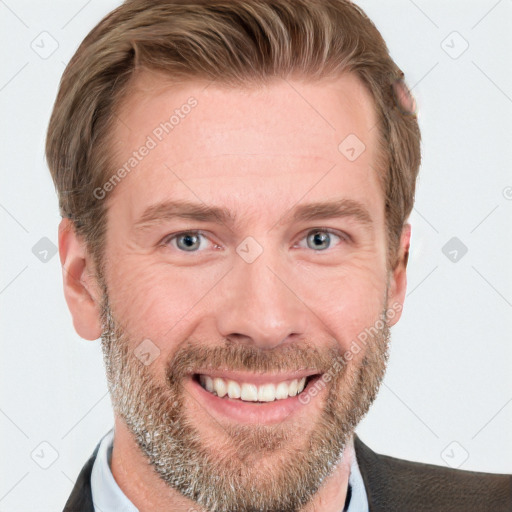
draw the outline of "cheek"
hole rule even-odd
[[[378,268],[375,262],[359,261],[346,266],[335,269],[308,269],[305,273],[308,282],[316,283],[314,286],[304,286],[304,296],[307,297],[306,303],[316,314],[317,321],[321,322],[317,327],[335,338],[341,351],[347,350],[354,339],[367,328],[373,326],[380,317],[384,304],[386,285],[386,274],[384,268]]]
[[[134,340],[148,338],[155,341],[161,350],[167,351],[168,341],[172,339],[182,339],[188,335],[193,320],[199,313],[203,314],[211,292],[215,293],[215,287],[221,280],[227,269],[215,267],[201,269],[192,267],[180,268],[159,262],[155,264],[153,256],[134,255],[124,256],[121,263],[111,270],[109,282],[109,293],[112,307],[118,319],[122,321],[125,329]]]

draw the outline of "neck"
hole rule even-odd
[[[185,497],[180,493],[167,485],[150,465],[138,447],[135,441],[122,420],[116,417],[115,422],[113,450],[112,451],[111,469],[113,476],[121,490],[140,512],[149,512],[168,509],[178,512],[188,512],[192,510],[203,512],[208,512],[198,507],[197,503]],[[342,458],[333,471],[325,480],[322,486],[313,498],[301,512],[339,512],[345,502],[351,463],[354,457],[353,440],[349,439]]]
[[[350,473],[350,467],[355,455],[353,444],[353,438],[350,438],[345,448],[342,459],[337,465],[333,472],[327,477],[324,483],[312,500],[301,512],[340,512],[343,508],[347,496],[348,484]]]
[[[126,496],[140,512],[152,512],[156,510],[172,510],[176,512],[188,512],[195,509],[199,512],[208,512],[198,508],[196,503],[185,497],[180,493],[167,485],[149,463],[139,448],[123,421],[116,416],[115,420],[114,435],[111,464],[111,470],[114,478],[119,487]]]

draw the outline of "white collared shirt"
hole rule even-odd
[[[100,444],[91,474],[91,484],[92,496],[95,512],[138,512],[138,510],[122,491],[115,480],[111,471],[111,457],[113,444],[114,430],[113,428],[101,439]],[[345,512],[368,512],[368,502],[363,480],[360,472],[352,445],[347,447],[352,450],[352,460],[349,479],[349,485],[351,488],[351,496],[349,505]]]

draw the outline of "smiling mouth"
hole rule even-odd
[[[309,375],[299,378],[284,380],[277,382],[264,382],[260,384],[256,384],[232,379],[218,377],[196,373],[193,378],[203,389],[220,398],[240,402],[246,402],[262,404],[283,400],[297,396],[307,391],[314,382],[320,378],[321,374],[315,374]]]

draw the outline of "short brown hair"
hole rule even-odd
[[[354,72],[371,93],[376,107],[383,168],[380,173],[385,196],[388,243],[388,264],[394,268],[402,228],[413,207],[416,182],[420,163],[420,133],[416,115],[397,100],[406,90],[402,72],[394,62],[379,31],[361,9],[348,0],[159,0],[128,0],[104,18],[85,38],[64,71],[49,125],[46,146],[46,157],[58,193],[61,216],[70,218],[78,235],[82,236],[96,263],[101,265],[106,227],[106,201],[96,199],[93,191],[104,184],[113,171],[108,133],[112,132],[117,106],[129,90],[129,82],[138,67],[164,72],[171,80],[182,81],[197,79],[211,80],[233,86],[262,83],[271,79],[295,76],[312,81],[326,77],[335,78],[344,72]]]

